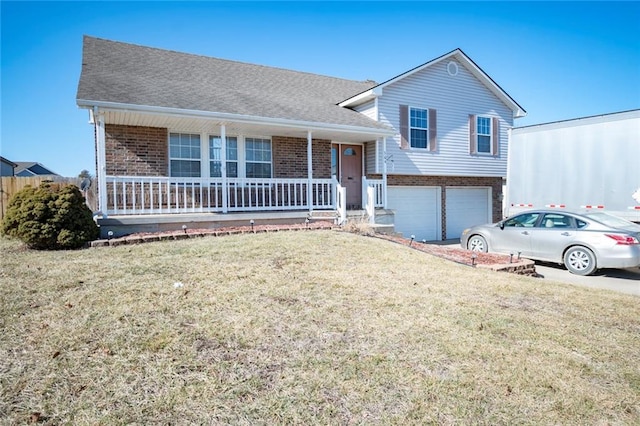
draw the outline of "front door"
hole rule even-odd
[[[337,166],[337,177],[339,182],[346,190],[346,199],[347,209],[358,209],[362,208],[362,146],[358,145],[347,145],[342,144],[338,145],[334,145],[334,149],[338,150],[340,154]]]

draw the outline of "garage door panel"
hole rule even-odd
[[[446,188],[446,235],[447,239],[459,238],[463,230],[471,226],[490,222],[490,192],[489,188]]]
[[[425,240],[429,241],[440,240],[440,192],[438,188],[430,187],[388,187],[388,192],[387,199],[389,208],[395,211],[394,222],[395,231],[408,238],[413,234],[418,241]]]

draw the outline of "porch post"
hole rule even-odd
[[[104,114],[99,112],[98,108],[94,108],[93,115],[94,121],[96,128],[96,140],[97,150],[96,154],[97,168],[98,192],[98,210],[106,217],[108,213],[107,196],[106,167],[106,142],[105,129]]]
[[[223,123],[220,128],[221,146],[221,167],[222,189],[222,212],[227,214],[228,210],[228,186],[226,164],[226,127]]]
[[[387,209],[387,161],[388,159],[386,147],[386,137],[382,137],[382,144],[383,150],[382,148],[383,158],[383,170],[382,174],[383,186],[383,208]]]
[[[312,194],[313,194],[312,187],[313,174],[312,167],[312,132],[308,130],[307,135],[307,149],[308,171],[307,196],[308,208],[310,213],[313,209]]]

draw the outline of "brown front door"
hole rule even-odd
[[[358,145],[339,145],[340,153],[340,172],[338,178],[342,186],[346,188],[346,199],[347,209],[360,209],[362,205],[362,146]]]

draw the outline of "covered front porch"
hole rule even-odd
[[[375,170],[367,170],[364,152],[370,157],[385,158],[385,136],[391,132],[345,126],[326,126],[316,123],[301,127],[299,123],[263,122],[255,118],[232,121],[193,113],[187,114],[113,110],[104,106],[91,109],[91,120],[96,126],[98,205],[97,217],[104,234],[110,225],[113,232],[117,220],[135,232],[152,228],[154,221],[176,228],[186,221],[198,223],[200,227],[218,226],[222,223],[235,223],[238,214],[245,214],[268,221],[332,218],[338,225],[346,222],[349,210],[362,210],[369,218],[386,205],[386,164],[377,161]],[[172,146],[175,135],[188,135],[192,141],[188,153],[175,154]],[[360,152],[361,157],[347,174],[341,172],[348,162],[333,158],[341,152]],[[255,152],[249,152],[249,143],[255,145],[258,140],[263,150],[259,171],[265,176],[255,176],[256,165]],[[367,173],[381,173],[382,179],[367,179]],[[180,175],[187,165],[190,176]]]
[[[110,231],[114,237],[133,232],[155,232],[179,229],[183,226],[202,228],[245,225],[251,221],[263,223],[293,223],[317,220],[330,220],[339,225],[346,222],[350,213],[347,208],[347,189],[335,179],[312,179],[310,186],[307,179],[227,179],[225,183],[220,179],[155,177],[141,176],[106,176],[106,208],[98,219],[104,234]],[[362,177],[362,208],[352,215],[359,215],[373,222],[376,209],[383,209],[386,189],[381,179],[372,180]]]

